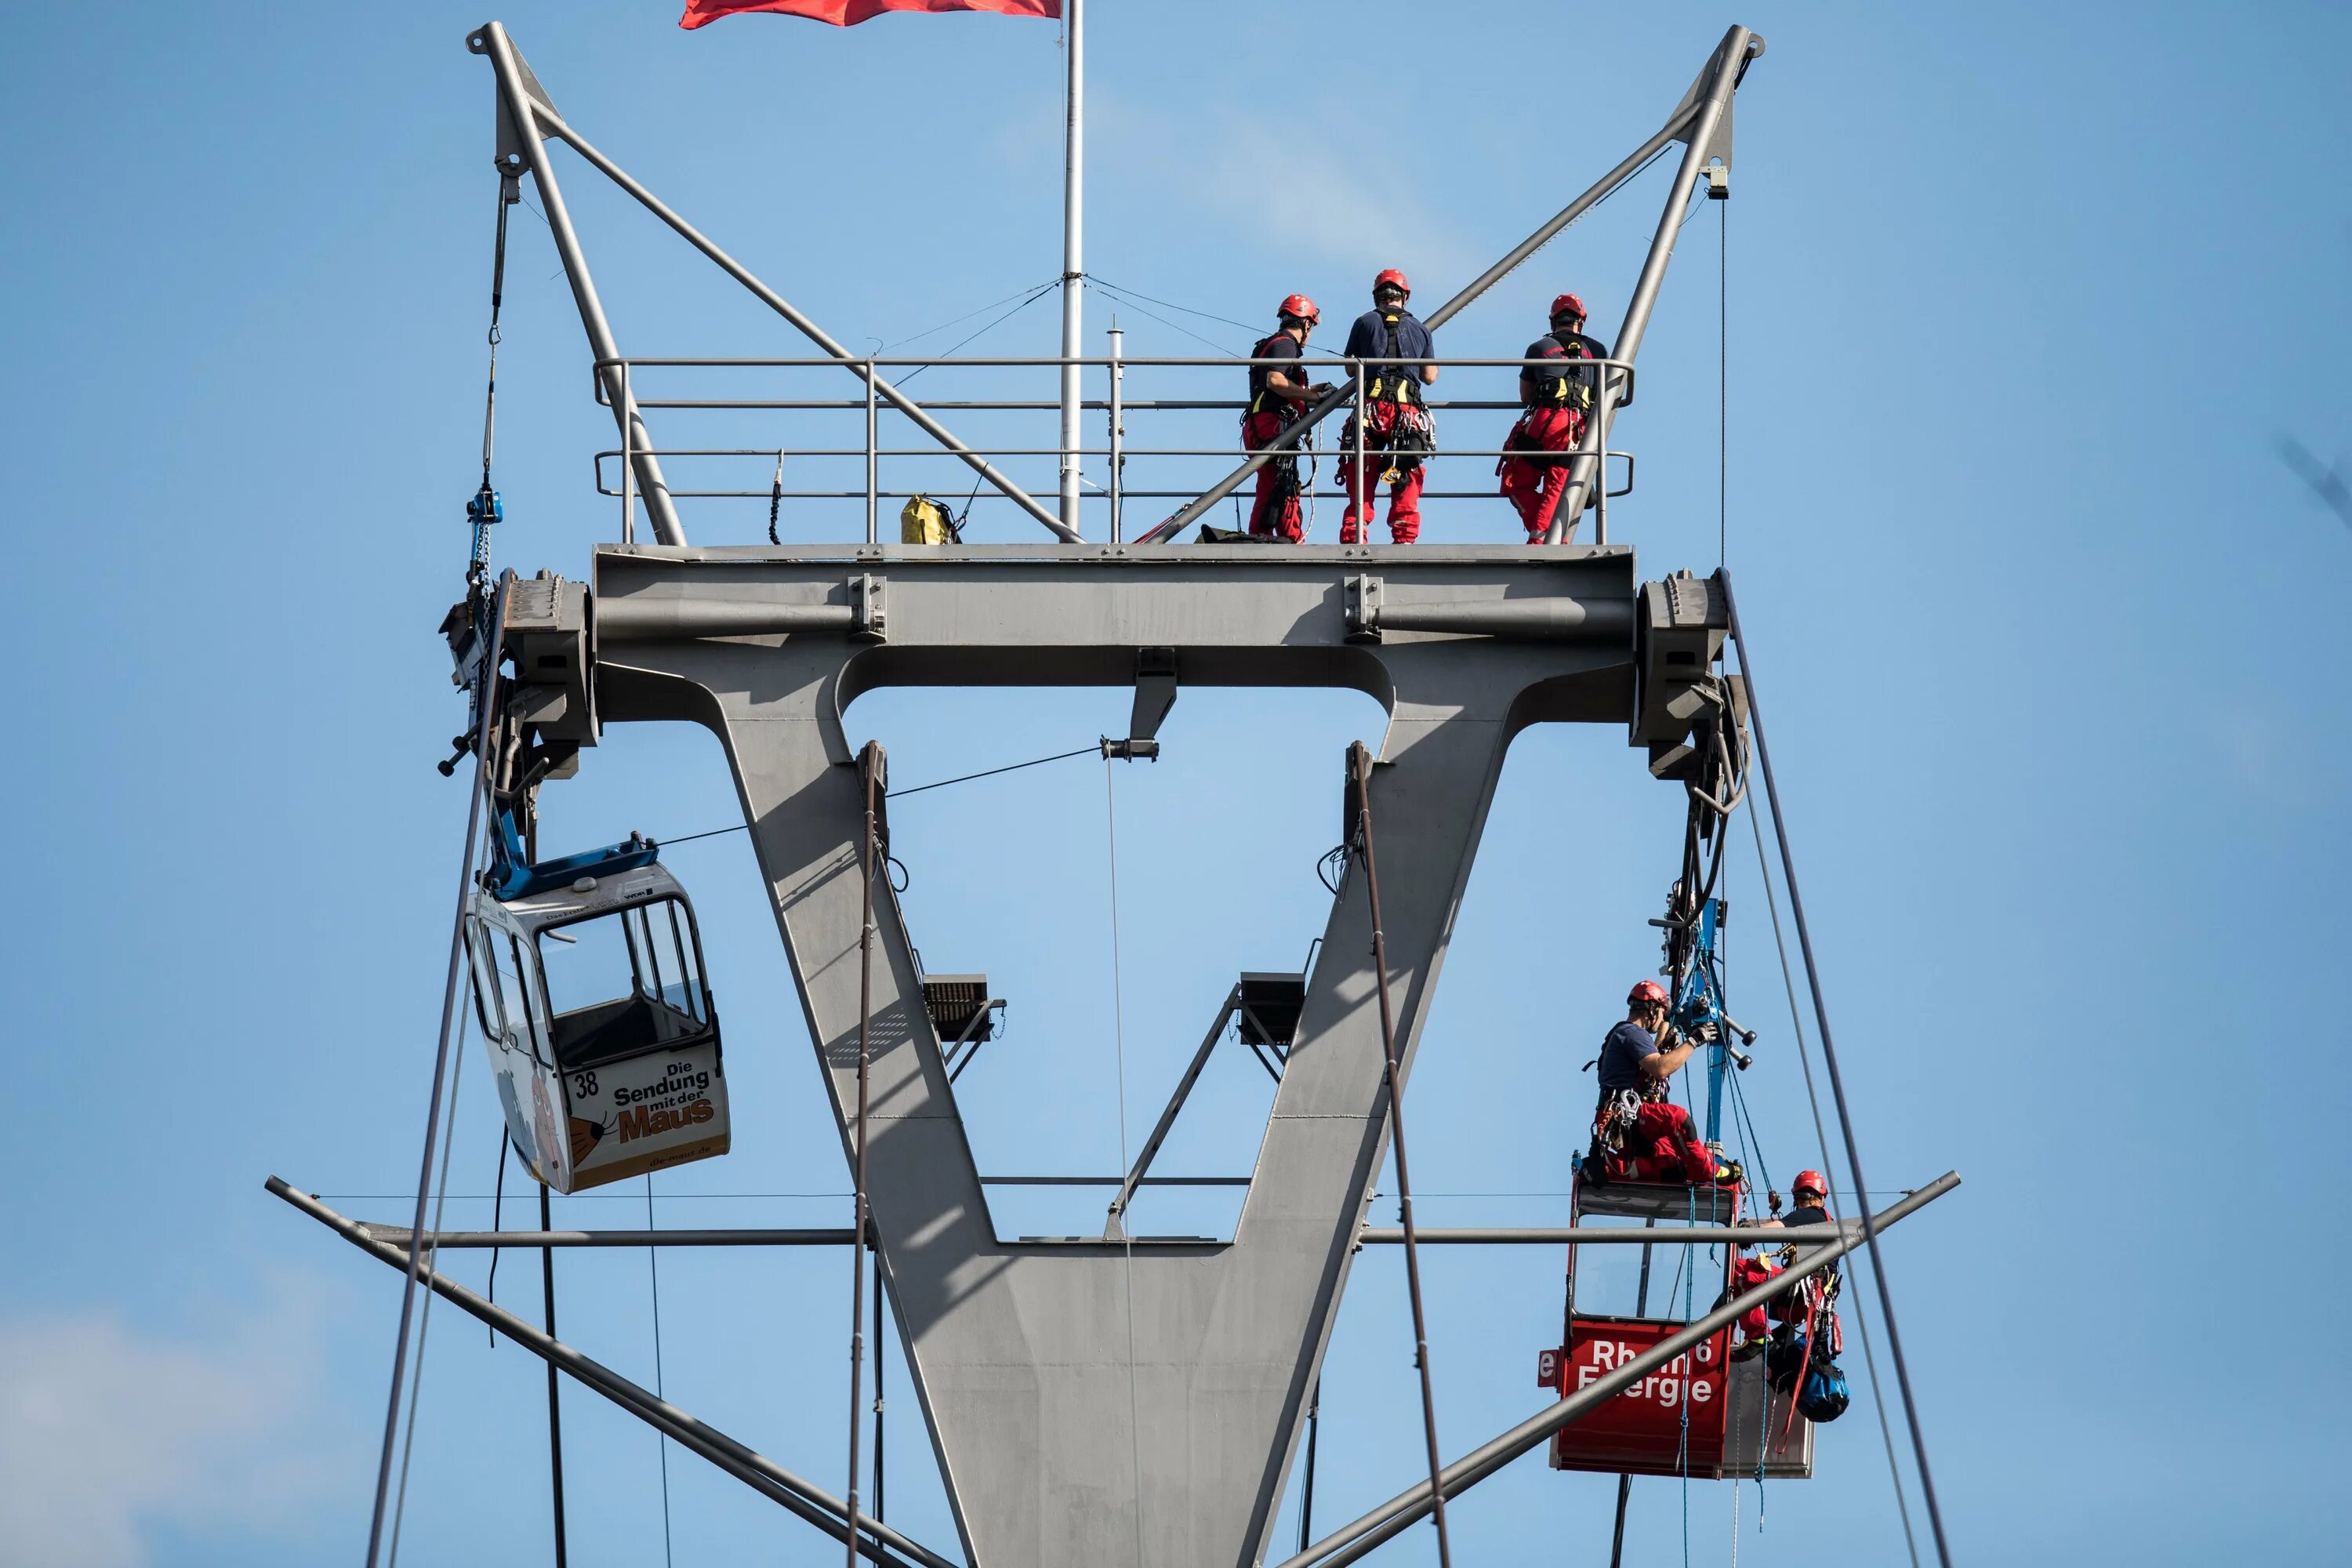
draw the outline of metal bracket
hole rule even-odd
[[[856,641],[887,642],[884,595],[886,579],[875,574],[863,574],[848,579],[847,591],[854,615],[850,637]]]
[[[1384,598],[1383,579],[1368,574],[1349,576],[1345,583],[1345,614],[1347,641],[1377,644],[1382,640],[1380,624],[1380,613]]]
[[[1135,689],[1128,737],[1120,742],[1104,738],[1101,743],[1104,757],[1132,761],[1139,758],[1156,761],[1160,749],[1155,734],[1177,699],[1178,689],[1175,650],[1171,647],[1144,647],[1137,651]]]

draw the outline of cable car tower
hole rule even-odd
[[[487,426],[472,592],[444,625],[474,712],[455,756],[477,779],[417,1204],[409,1227],[362,1225],[272,1177],[270,1189],[408,1278],[375,1516],[380,1539],[416,1286],[458,1307],[873,1563],[953,1568],[957,1556],[905,1537],[861,1505],[854,1382],[849,1494],[840,1499],[572,1348],[543,1328],[482,1300],[434,1266],[448,1247],[813,1240],[871,1248],[971,1568],[1334,1568],[1432,1516],[1445,1551],[1444,1504],[1521,1454],[1622,1472],[1732,1475],[1760,1460],[1738,1429],[1661,1459],[1656,1428],[1625,1434],[1626,1402],[1728,1353],[1730,1329],[1958,1184],[1948,1175],[1877,1213],[1785,1235],[1805,1253],[1769,1282],[1671,1318],[1620,1318],[1601,1360],[1575,1328],[1544,1373],[1553,1396],[1519,1426],[1463,1457],[1440,1454],[1430,1405],[1449,1352],[1421,1346],[1423,1431],[1391,1502],[1289,1554],[1271,1537],[1306,1436],[1336,1311],[1365,1245],[1402,1247],[1420,1338],[1419,1246],[1472,1239],[1585,1248],[1745,1243],[1738,1191],[1627,1175],[1587,1185],[1577,1212],[1683,1226],[1443,1233],[1412,1219],[1403,1096],[1507,750],[1538,723],[1620,726],[1655,778],[1692,798],[1693,843],[1717,858],[1755,756],[1779,827],[1747,647],[1727,575],[1640,578],[1631,548],[1608,539],[1612,428],[1681,225],[1699,196],[1727,191],[1736,90],[1763,40],[1731,27],[1654,135],[1428,319],[1436,328],[1659,157],[1677,157],[1664,210],[1599,387],[1549,546],[1191,543],[1179,537],[1282,449],[1262,449],[1214,485],[1125,489],[1125,377],[1191,365],[1240,379],[1233,362],[1059,358],[980,363],[1101,377],[1110,438],[1106,538],[1084,538],[1074,491],[1051,510],[904,392],[883,358],[853,354],[623,170],[564,119],[502,27],[490,23],[467,39],[494,72],[502,266],[506,204],[533,181],[587,331],[598,395],[614,416],[621,539],[594,547],[587,579],[488,577],[485,537],[497,511]],[[996,1005],[982,978],[925,975],[887,879],[887,759],[845,718],[858,695],[903,685],[1131,687],[1135,718],[1105,757],[1153,755],[1159,724],[1183,686],[1352,687],[1384,705],[1387,731],[1334,772],[1347,847],[1328,922],[1305,973],[1243,976],[1118,1189],[1101,1236],[1000,1236],[953,1090]],[[620,726],[666,721],[704,725],[728,756],[857,1196],[841,1233],[430,1233],[425,1214],[453,1037],[468,1011],[487,1038],[512,1143],[544,1186],[562,1193],[728,1151],[736,1119],[755,1138],[763,1110],[728,1100],[714,993],[687,895],[646,840],[540,860],[534,801]],[[693,544],[645,416],[647,379],[719,364],[845,370],[865,414],[863,489],[783,489],[714,492],[782,498],[864,499],[864,536],[834,542]],[[814,357],[765,362],[631,359],[616,345],[551,163],[562,142],[804,335]],[[1234,1021],[1279,1081],[1231,1240],[1136,1233],[1128,1208],[1213,1046]],[[910,544],[883,539],[887,420],[1047,535],[1042,542]],[[1722,911],[1689,856],[1667,923],[1679,1018],[1727,1023],[1710,942]],[[1358,397],[1366,369],[1351,373],[1276,442],[1293,452]],[[1402,1226],[1368,1225],[1375,1178],[1392,1157]],[[1712,1407],[1783,1421],[1758,1374]],[[1181,503],[1158,525],[1123,538],[1123,506],[1164,496]],[[1753,1037],[1731,1025],[1709,1045],[1714,1083]],[[1811,1473],[1811,1436],[1774,1453],[1775,1474]],[[1508,384],[1526,361],[1440,360]],[[1809,974],[1812,958],[1782,834],[1782,869]]]

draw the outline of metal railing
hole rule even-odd
[[[643,424],[625,424],[624,446],[593,454],[597,494],[621,500],[623,542],[635,542],[640,458],[738,466],[755,462],[774,470],[769,484],[739,481],[660,487],[671,498],[768,501],[779,520],[783,501],[863,501],[863,538],[867,544],[882,543],[882,503],[924,496],[950,506],[961,496],[966,515],[987,487],[983,479],[968,486],[976,458],[1059,465],[1056,425],[1036,418],[1058,411],[1058,399],[991,395],[920,400],[923,410],[981,416],[981,425],[1013,426],[982,440],[964,436],[908,445],[904,437],[884,446],[883,417],[922,442],[925,433],[900,408],[876,396],[877,378],[903,388],[926,373],[1099,373],[1106,395],[1080,399],[1080,409],[1106,419],[1101,445],[1083,445],[1075,450],[1081,465],[1099,459],[1107,479],[1086,481],[1086,494],[1103,505],[1110,543],[1129,542],[1124,507],[1129,500],[1190,502],[1234,458],[1297,452],[1302,474],[1300,498],[1312,515],[1318,501],[1345,501],[1348,488],[1339,482],[1343,464],[1366,499],[1365,531],[1389,455],[1378,443],[1365,444],[1354,410],[1382,367],[1431,363],[1443,371],[1512,373],[1507,397],[1435,397],[1423,392],[1432,416],[1497,415],[1490,441],[1449,445],[1435,432],[1423,462],[1534,456],[1503,444],[1512,422],[1525,410],[1517,395],[1516,374],[1563,362],[1518,358],[1329,359],[986,356],[940,360],[880,355],[848,362],[863,391],[846,397],[646,395],[644,382],[689,373],[839,373],[845,363],[829,357],[625,356],[593,361],[592,378],[597,402],[615,396],[645,415],[729,420],[739,429],[764,416],[791,415],[791,427],[777,445],[645,446],[634,439]],[[1164,373],[1175,378],[1219,374],[1225,386],[1254,366],[1326,379],[1351,389],[1348,426],[1328,446],[1316,427],[1301,442],[1250,447],[1208,436],[1214,416],[1232,422],[1247,407],[1247,398],[1175,395],[1130,399],[1124,391],[1130,372]],[[1585,439],[1578,447],[1549,455],[1563,468],[1579,459],[1622,462],[1622,472],[1594,487],[1595,543],[1609,543],[1609,501],[1633,493],[1634,454],[1608,447],[1608,428],[1615,409],[1632,401],[1634,372],[1618,359],[1572,362],[1596,389]],[[1125,437],[1130,416],[1167,416],[1202,433],[1194,443],[1135,446]],[[808,465],[860,464],[863,473],[831,485],[797,479],[786,487],[784,471]],[[1498,488],[1423,489],[1422,500],[1507,501]],[[1129,464],[1142,462],[1161,471],[1140,486],[1128,481]],[[857,425],[830,434],[820,427],[831,417],[857,416]],[[606,473],[607,459],[619,458],[617,482]],[[837,542],[839,534],[824,531],[811,542]],[[1507,514],[1511,536],[1519,532],[1516,515]]]

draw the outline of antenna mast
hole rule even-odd
[[[1084,101],[1083,0],[1062,0],[1066,39],[1065,236],[1062,304],[1060,413],[1059,519],[1074,538],[1079,532],[1080,487],[1079,430],[1080,368],[1074,362],[1082,353],[1083,105]]]

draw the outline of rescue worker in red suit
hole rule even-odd
[[[1668,1008],[1667,992],[1656,981],[1644,979],[1631,989],[1628,1016],[1606,1035],[1598,1061],[1600,1093],[1593,1130],[1593,1152],[1601,1158],[1588,1162],[1588,1178],[1596,1171],[1601,1180],[1622,1178],[1734,1185],[1741,1179],[1736,1168],[1726,1166],[1698,1139],[1687,1110],[1666,1099],[1668,1080],[1706,1040],[1690,1037],[1668,1045],[1663,1037]]]
[[[1571,362],[1608,358],[1606,346],[1582,333],[1587,310],[1575,293],[1562,293],[1551,303],[1551,331],[1528,345],[1522,357],[1545,363],[1522,369],[1517,388],[1525,411],[1504,444],[1512,454],[1499,461],[1500,489],[1519,513],[1529,544],[1543,544],[1573,470],[1571,460],[1558,457],[1520,457],[1517,452],[1569,453],[1582,441],[1598,390],[1596,372]],[[1567,536],[1572,538],[1577,519],[1567,524]]]
[[[1769,1194],[1773,1215],[1758,1222],[1759,1228],[1819,1226],[1830,1223],[1825,1205],[1826,1184],[1819,1171],[1809,1169],[1797,1173],[1790,1190],[1796,1205],[1784,1215],[1780,1213],[1781,1201],[1777,1192]],[[1768,1280],[1781,1271],[1766,1257],[1743,1255],[1733,1262],[1728,1295],[1737,1295]],[[1740,1354],[1760,1353],[1768,1333],[1766,1308],[1759,1307],[1743,1315],[1741,1322],[1744,1337]],[[1806,1303],[1802,1290],[1780,1298],[1771,1305],[1772,1313],[1785,1321],[1804,1317]]]
[[[1332,389],[1310,385],[1303,371],[1278,365],[1253,365],[1249,372],[1249,398],[1242,425],[1243,446],[1249,450],[1264,450],[1314,402]],[[1297,450],[1295,446],[1265,463],[1258,470],[1247,531],[1255,538],[1297,544],[1302,539]],[[1301,361],[1305,343],[1320,317],[1314,301],[1300,293],[1286,297],[1278,307],[1279,330],[1254,346],[1251,358]]]
[[[1744,1253],[1734,1258],[1723,1300],[1718,1306],[1769,1280],[1780,1271],[1765,1256],[1749,1256]],[[1732,1354],[1737,1360],[1761,1353],[1769,1347],[1769,1329],[1766,1306],[1759,1306],[1748,1310],[1738,1320],[1743,1340]],[[1756,1244],[1743,1243],[1743,1247]]]
[[[1339,465],[1349,503],[1342,518],[1341,543],[1364,542],[1382,479],[1391,485],[1388,523],[1393,543],[1409,545],[1418,539],[1420,521],[1418,503],[1424,479],[1423,454],[1431,447],[1432,427],[1421,389],[1437,379],[1433,339],[1428,329],[1406,309],[1411,289],[1402,271],[1391,268],[1377,274],[1373,286],[1374,308],[1354,321],[1342,354],[1349,360],[1402,359],[1417,363],[1366,365],[1364,371],[1364,406],[1342,431]],[[1353,458],[1359,427],[1364,431],[1363,494],[1359,495],[1359,465]]]

